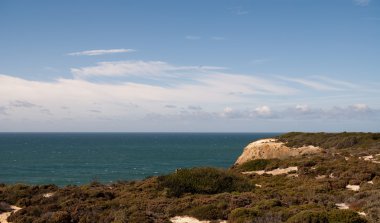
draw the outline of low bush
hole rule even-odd
[[[310,210],[306,210],[308,211],[303,211],[293,216],[287,220],[287,223],[329,223],[328,217],[326,211],[320,211]]]
[[[286,143],[286,145],[293,147],[299,147],[305,145],[310,145],[319,146],[325,149],[329,149],[336,148],[334,149],[354,148],[358,147],[365,148],[369,148],[374,147],[379,148],[380,134],[378,133],[358,133],[354,132],[346,133],[348,132],[336,133],[310,133],[292,132],[279,136],[279,140]]]
[[[216,220],[225,218],[223,210],[215,205],[204,205],[206,206],[202,206],[196,207],[188,211],[188,215],[192,216],[200,220]]]
[[[181,169],[171,174],[164,176],[158,177],[159,185],[168,189],[169,196],[174,196],[178,197],[185,193],[200,194],[215,194],[225,192],[241,192],[250,191],[254,186],[245,178],[229,171],[205,167],[207,168],[201,168]]]
[[[268,167],[271,169],[277,168],[279,164],[279,160],[277,159],[256,159],[258,160],[254,160],[248,161],[238,166],[239,171],[251,171],[264,170],[268,168]]]
[[[70,214],[64,211],[56,211],[58,212],[54,212],[49,220],[49,222],[54,223],[68,223],[72,222],[71,219],[71,218]]]
[[[344,210],[334,209],[330,211],[322,210],[309,210],[303,211],[293,216],[287,220],[287,223],[366,223],[367,221],[358,214],[356,212],[349,210]]]
[[[328,217],[329,223],[366,223],[367,221],[367,220],[363,218],[357,213],[353,211],[349,210],[340,210],[336,209],[328,212]]]
[[[237,208],[231,212],[228,218],[228,221],[231,223],[243,223],[254,222],[254,219],[259,216],[260,216],[260,212],[256,209],[254,208]]]

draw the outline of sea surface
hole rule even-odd
[[[241,153],[243,149],[248,143],[257,139],[279,135],[279,133],[0,133],[0,183],[54,184],[61,186],[72,184],[83,184],[93,181],[108,183],[116,182],[120,180],[130,180],[143,179],[149,176],[160,175],[170,173],[180,168],[206,166],[226,168],[230,167]]]

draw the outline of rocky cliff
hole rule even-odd
[[[291,157],[302,156],[302,155],[319,153],[323,151],[320,147],[312,146],[313,145],[298,147],[290,147],[286,146],[283,142],[281,142],[276,139],[272,138],[262,139],[251,143],[245,147],[243,152],[234,164],[238,165],[248,161],[258,159],[272,159],[276,158],[281,159],[285,159]]]

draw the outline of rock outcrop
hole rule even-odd
[[[235,166],[251,160],[260,159],[285,159],[291,157],[302,156],[302,155],[319,153],[323,151],[320,147],[310,146],[304,146],[295,148],[287,147],[283,142],[279,142],[277,139],[271,138],[266,139],[262,139],[251,143],[245,147],[243,152],[240,156],[235,163]]]

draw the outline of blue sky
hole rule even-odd
[[[213,131],[234,132],[257,131],[380,131],[380,2],[376,0],[303,0],[179,1],[94,1],[37,1],[0,0],[0,131]]]

